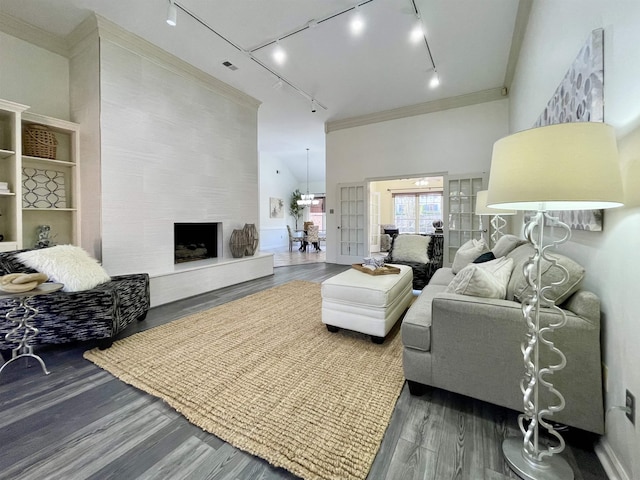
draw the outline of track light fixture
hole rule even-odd
[[[353,8],[354,12],[350,24],[350,30],[353,36],[358,36],[363,32],[365,25],[364,21],[360,12],[359,5],[357,5]]]
[[[169,0],[169,5],[167,15],[166,23],[171,26],[176,26],[177,22],[177,7],[174,0]]]
[[[423,28],[421,19],[418,14],[414,26],[410,33],[410,39],[412,43],[416,44],[422,40],[425,36]]]
[[[436,88],[440,85],[440,82],[438,74],[436,70],[434,70],[434,72],[429,83],[429,87],[433,89]]]
[[[273,58],[275,62],[279,65],[283,65],[286,60],[286,53],[280,44],[279,40],[276,40],[275,44],[275,48],[273,54]]]
[[[316,111],[318,106],[327,111],[327,107],[303,90],[285,78],[271,67],[256,57],[254,53],[263,48],[276,44],[273,53],[274,61],[281,66],[286,60],[287,54],[280,44],[280,40],[296,35],[308,29],[316,28],[321,24],[347,13],[352,12],[350,28],[354,36],[364,32],[365,24],[359,8],[376,0],[362,0],[354,6],[346,8],[328,15],[320,19],[313,19],[299,27],[275,38],[248,49],[243,48],[215,30],[202,19],[182,5],[175,4],[175,0],[169,0],[169,7],[167,17],[167,23],[173,26],[177,25],[177,11],[178,7],[187,15],[240,52],[248,57],[261,67],[279,79],[272,88],[280,88],[285,83],[293,90],[311,102],[312,112]],[[429,70],[435,72],[428,84],[432,88],[436,88],[440,83],[435,64],[423,27],[420,13],[414,0],[410,0],[417,20],[415,25],[410,35],[412,41],[419,42],[421,37],[424,40],[430,64]]]

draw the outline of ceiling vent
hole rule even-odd
[[[238,67],[234,65],[230,62],[228,61],[224,61],[222,64],[226,67],[233,71],[238,70]]]

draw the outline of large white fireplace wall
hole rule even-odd
[[[257,101],[238,92],[216,91],[216,87],[171,67],[151,60],[131,47],[125,48],[101,36],[100,45],[101,145],[102,179],[102,260],[109,273],[148,272],[153,276],[166,274],[174,270],[173,247],[173,223],[178,222],[223,222],[223,260],[232,258],[228,246],[232,230],[246,224],[259,222],[257,134]]]

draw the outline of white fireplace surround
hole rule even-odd
[[[187,64],[99,17],[94,17],[78,30],[87,31],[83,45],[71,59],[71,102],[74,113],[85,130],[81,134],[83,157],[82,197],[88,201],[83,220],[83,244],[89,245],[111,275],[145,272],[151,276],[151,305],[155,306],[273,273],[273,254],[258,254],[234,260],[228,248],[231,232],[247,223],[259,224],[257,125],[258,101]],[[221,222],[224,227],[218,239],[218,258],[175,264],[173,229],[177,222]],[[99,226],[94,219],[99,208],[101,220]]]

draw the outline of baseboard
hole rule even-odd
[[[604,437],[595,445],[594,450],[603,467],[609,479],[610,480],[631,480],[631,477],[626,472],[617,457],[609,442]]]

